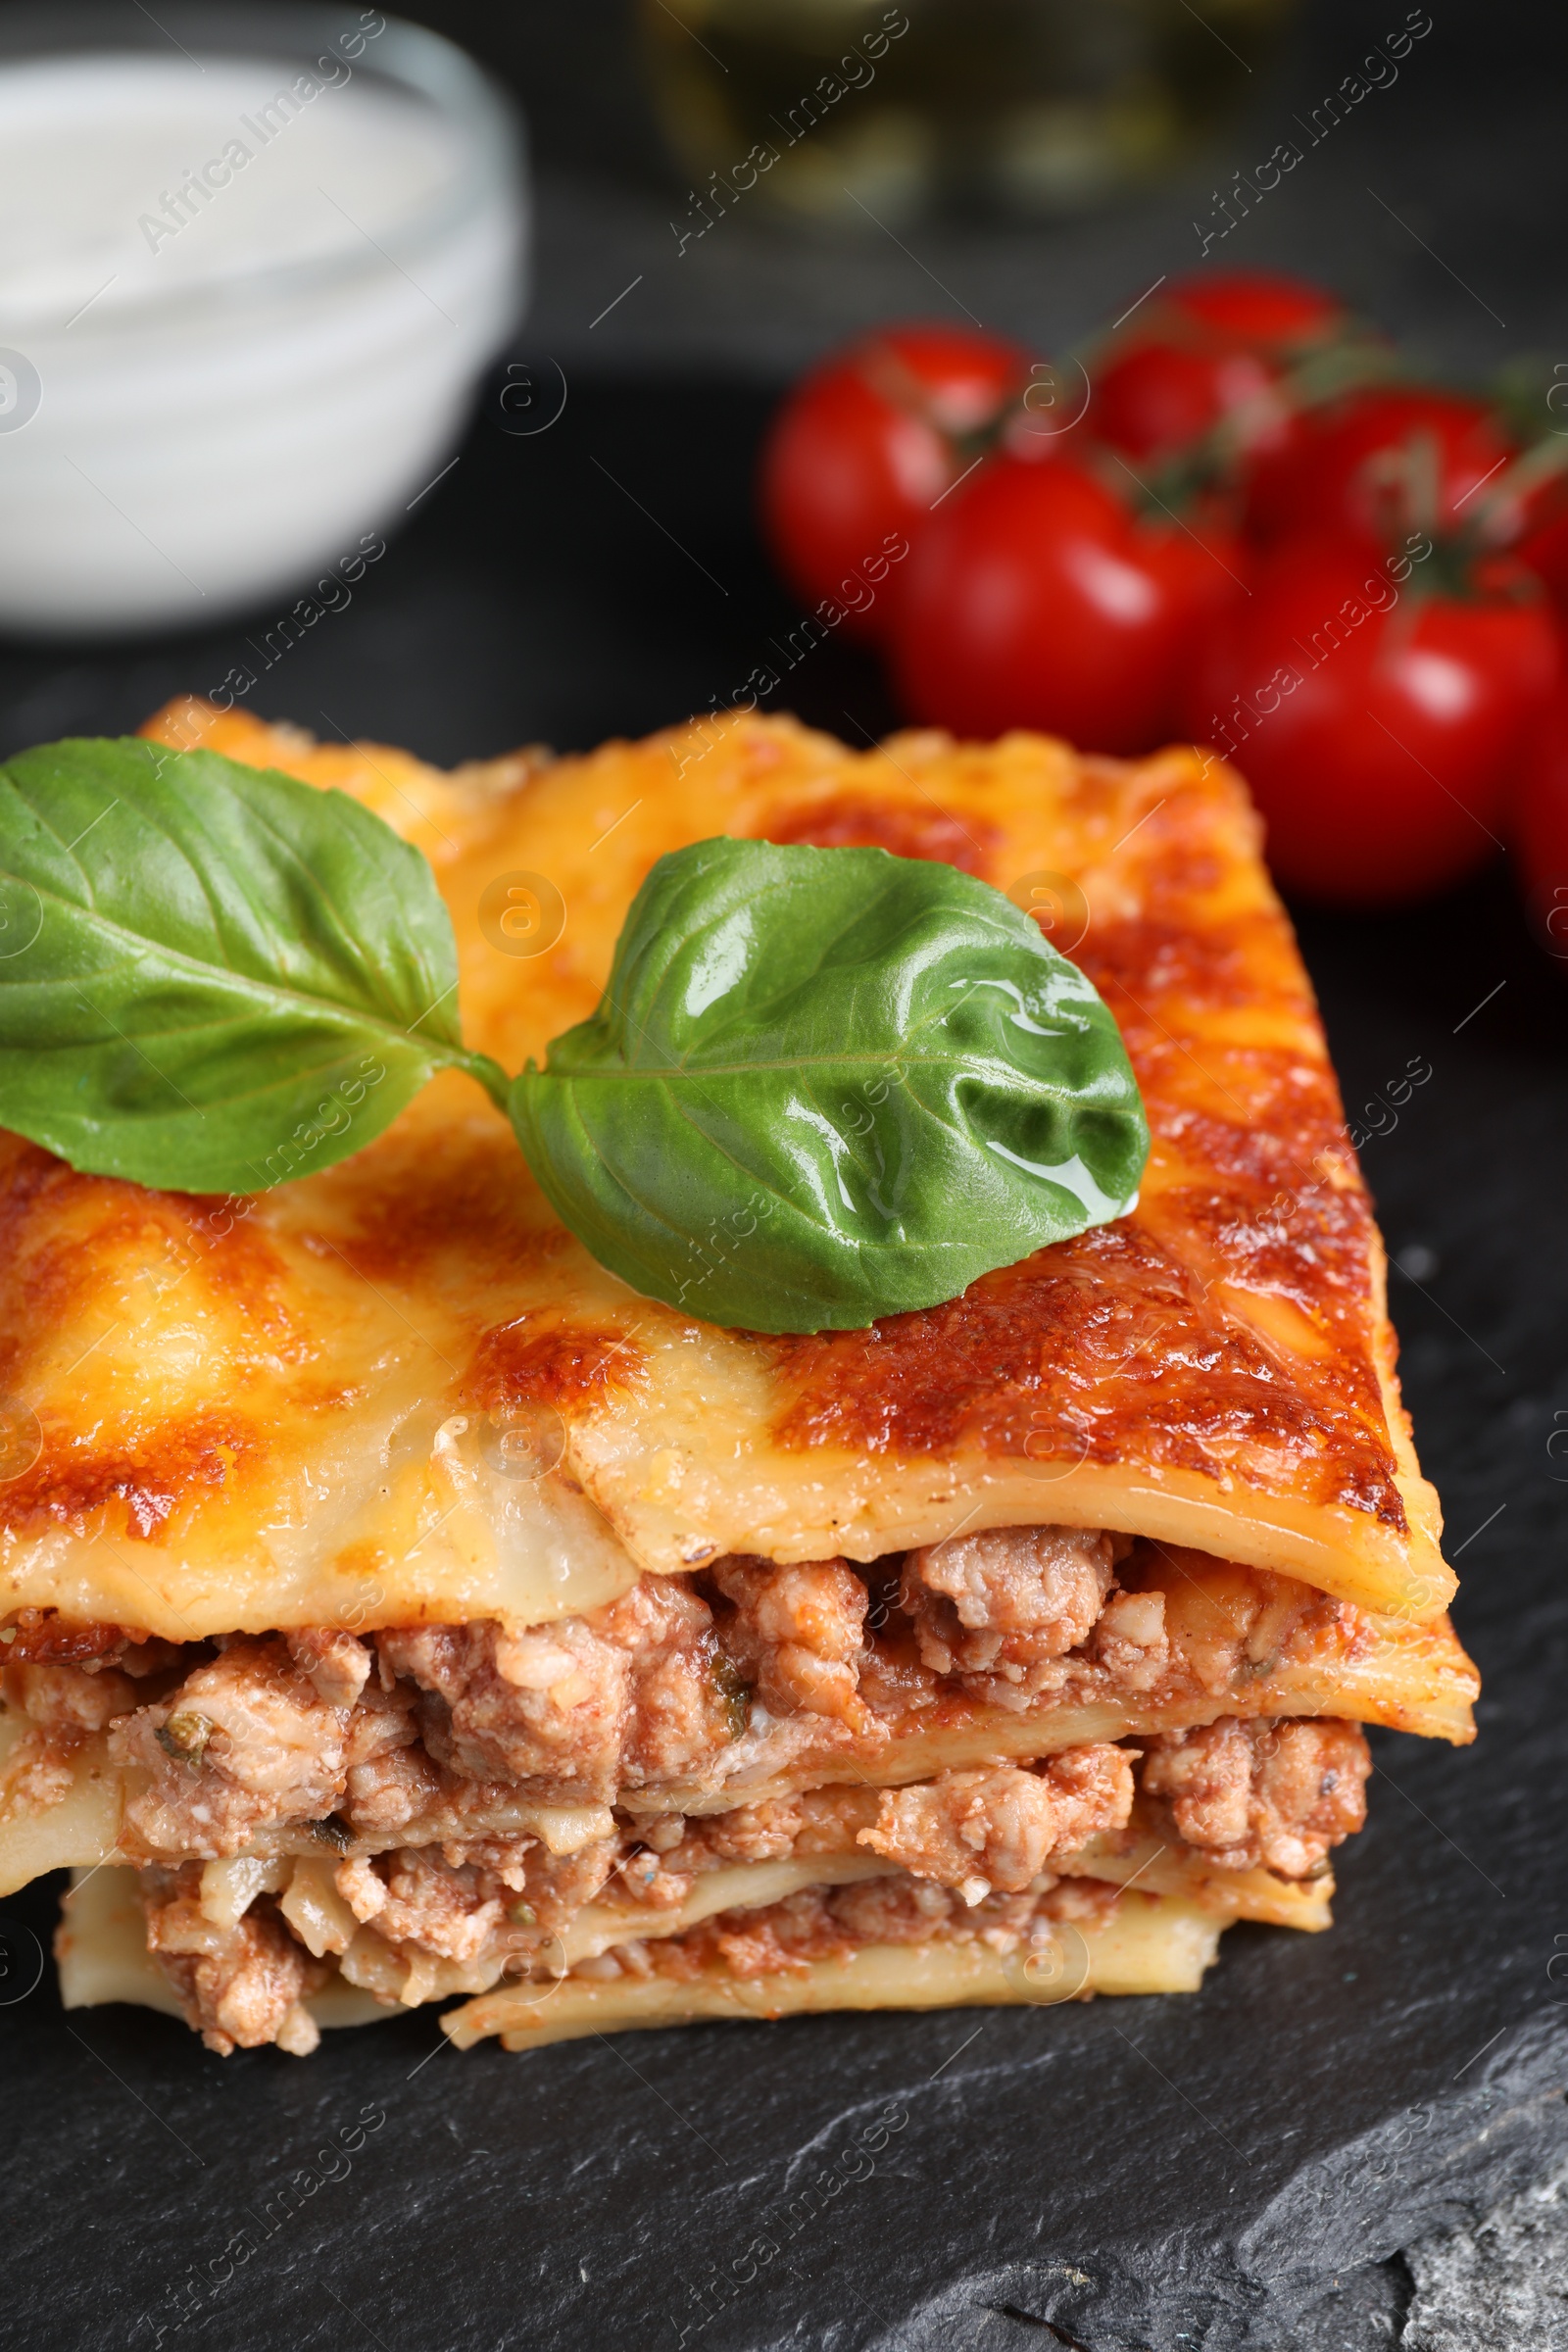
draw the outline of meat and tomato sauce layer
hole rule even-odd
[[[1196,1991],[1215,1956],[1226,1920],[1177,1895],[1106,1888],[1090,1901],[1066,1887],[1033,1900],[1033,1911],[1003,1935],[959,1913],[922,1940],[895,1940],[897,1922],[831,1917],[823,1926],[810,1902],[780,1909],[732,1958],[713,1934],[665,1950],[659,1972],[603,1979],[574,1972],[541,1997],[537,1986],[506,1984],[442,2015],[441,2028],[461,2049],[492,2035],[514,2053],[575,2037],[710,2020],[765,2020],[831,2011],[925,2010],[969,2005],[1048,2006],[1100,1996]],[[778,1964],[753,1974],[759,1944]]]
[[[867,1562],[994,1526],[1112,1527],[1292,1577],[1368,1610],[1435,1622],[1454,1589],[1397,1395],[1379,1244],[1305,974],[1260,860],[1258,823],[1235,775],[1181,750],[1123,764],[1019,733],[986,748],[916,733],[861,754],[786,721],[737,717],[558,762],[520,757],[445,776],[384,747],[319,747],[293,731],[186,705],[147,729],[177,748],[198,744],[355,794],[428,853],[455,923],[466,1042],[514,1070],[596,1006],[631,896],[661,854],[715,832],[948,859],[1058,914],[1052,933],[1101,988],[1130,1051],[1154,1139],[1139,1200],[1128,1216],[987,1276],[951,1303],[840,1334],[772,1339],[706,1322],[700,1256],[684,1310],[638,1298],[592,1260],[543,1201],[503,1117],[466,1075],[448,1073],[363,1152],[313,1174],[322,1134],[350,1129],[381,1080],[374,1062],[269,1161],[274,1189],[220,1203],[74,1173],[35,1147],[0,1139],[0,1379],[25,1409],[36,1451],[0,1489],[0,1605],[132,1626],[171,1641],[346,1624],[362,1630],[578,1618],[629,1592],[640,1576],[742,1559]],[[547,877],[566,913],[547,951],[519,958],[480,916],[487,885],[520,869]]]
[[[1325,1880],[1330,1850],[1362,1825],[1369,1759],[1360,1730],[1345,1723],[1226,1719],[1131,1747],[1091,1742],[1028,1768],[1003,1762],[897,1789],[836,1786],[704,1818],[612,1819],[610,1834],[564,1857],[533,1837],[458,1839],[366,1856],[333,1854],[148,1866],[140,1875],[148,1943],[191,2023],[217,2051],[275,2041],[298,2053],[315,2046],[317,2031],[306,2003],[333,1975],[392,2005],[485,1991],[504,1980],[535,1984],[540,1998],[559,1978],[683,1977],[720,1962],[735,1974],[763,1975],[857,1944],[977,1937],[996,1952],[1017,1951],[1036,1920],[1099,1916],[1124,1881],[1185,1895],[1223,1917],[1292,1918],[1293,1882]],[[1307,1899],[1295,1924],[1327,1924]]]
[[[1475,1677],[1446,1630],[1379,1621],[1298,1581],[1110,1534],[1048,1527],[985,1531],[860,1569],[841,1559],[786,1566],[730,1558],[691,1578],[648,1577],[606,1607],[518,1634],[493,1620],[356,1634],[319,1628],[179,1646],[44,1619],[13,1627],[3,1692],[27,1726],[5,1764],[0,1798],[15,1823],[64,1804],[90,1772],[102,1796],[95,1851],[63,1851],[51,1859],[82,1865],[114,1855],[139,1864],[310,1849],[322,1837],[362,1853],[546,1827],[557,1847],[587,1842],[608,1805],[649,1816],[711,1812],[836,1781],[893,1785],[970,1764],[1199,1726],[1222,1715],[1352,1717],[1466,1740]]]

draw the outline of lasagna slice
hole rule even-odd
[[[56,1867],[75,1871],[58,1946],[67,2002],[140,1998],[181,2012],[215,2046],[313,2047],[320,2026],[463,1994],[447,2031],[509,2045],[674,2019],[1190,1988],[1233,1918],[1326,1927],[1333,1851],[1363,1820],[1367,1722],[1466,1741],[1477,1681],[1444,1615],[1454,1584],[1397,1394],[1379,1243],[1295,942],[1260,863],[1257,822],[1236,776],[1184,751],[1119,763],[1020,734],[985,748],[915,733],[860,755],[786,720],[730,718],[561,761],[530,755],[442,775],[386,747],[320,747],[294,730],[179,703],[145,732],[352,792],[427,853],[454,917],[467,1042],[516,1069],[596,1005],[629,901],[657,857],[714,832],[950,860],[1013,895],[1092,977],[1122,1027],[1154,1141],[1131,1214],[980,1280],[957,1300],[852,1332],[772,1339],[705,1322],[698,1250],[687,1313],[632,1294],[554,1219],[499,1113],[464,1075],[443,1076],[363,1152],[313,1174],[311,1129],[279,1142],[276,1189],[221,1201],[79,1174],[16,1138],[0,1149],[8,1446],[0,1467],[0,1891]]]

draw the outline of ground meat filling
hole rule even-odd
[[[274,2043],[295,2055],[309,2054],[319,2041],[318,2028],[303,2004],[305,1995],[318,1988],[330,1973],[295,1939],[268,1897],[256,1901],[233,1923],[217,1922],[201,1907],[201,1866],[192,1862],[172,1871],[154,1867],[140,1874],[149,1946],[178,1996],[188,2023],[201,2034],[207,2046],[220,2054]]]
[[[611,1834],[562,1855],[534,1837],[457,1838],[377,1853],[193,1862],[142,1871],[150,1942],[191,2021],[217,2050],[273,2040],[303,2052],[317,2033],[303,2002],[339,1959],[350,1981],[402,2003],[486,1988],[501,1977],[765,1975],[875,1944],[975,1939],[1006,1954],[1052,1936],[1054,1922],[1102,1919],[1118,1899],[1117,1887],[1093,1877],[1092,1841],[1127,1829],[1138,1780],[1169,1820],[1169,1840],[1228,1869],[1262,1866],[1293,1879],[1318,1875],[1328,1848],[1361,1825],[1368,1757],[1357,1727],[1339,1723],[1226,1721],[1130,1747],[1094,1741],[1032,1765],[951,1772],[914,1787],[831,1786],[708,1817],[623,1817]],[[683,1929],[678,1915],[708,1872],[784,1859],[817,1866],[824,1880],[761,1909],[729,1911]],[[884,1874],[840,1885],[845,1862],[875,1856]],[[563,1940],[580,1921],[590,1932],[586,1957],[575,1959]],[[1081,1875],[1058,1879],[1076,1855]]]
[[[1148,1739],[1141,1785],[1149,1795],[1165,1801],[1179,1837],[1221,1868],[1239,1870],[1263,1867],[1289,1879],[1310,1878],[1327,1870],[1327,1852],[1363,1826],[1370,1755],[1360,1727],[1346,1722],[1225,1718],[1209,1725]]]
[[[617,1862],[617,1838],[600,1840],[569,1857],[554,1857],[538,1842],[525,1838],[398,1849],[386,1854],[314,1866],[329,1871],[333,1889],[356,1923],[370,1927],[408,1964],[421,1955],[465,1964],[487,1954],[496,1974],[507,1961],[540,1958],[546,1963],[562,1930],[604,1891]],[[318,1937],[327,1948],[346,1948],[350,1936],[318,1933]],[[293,1917],[292,1888],[283,1908]]]
[[[416,1942],[433,1955],[460,1961],[472,1960],[498,1931],[506,1915],[508,1890],[503,1884],[483,1892],[474,1884],[475,1874],[462,1874],[429,1849],[401,1849],[388,1858],[383,1873],[376,1875],[383,1891],[374,1916],[378,1932],[391,1943]]]
[[[1078,1849],[1094,1836],[1125,1826],[1133,1804],[1133,1755],[1116,1745],[1098,1743],[1065,1752],[1030,1770],[1011,1766],[944,1774],[930,1784],[885,1793],[875,1825],[859,1834],[859,1841],[918,1877],[956,1890],[971,1907],[996,1891],[1021,1893],[1039,1880],[1054,1856]]]
[[[1115,1687],[1138,1693],[1152,1691],[1168,1669],[1170,1654],[1164,1592],[1157,1590],[1142,1592],[1116,1592],[1107,1598],[1088,1643],[1095,1662],[1105,1670]]]
[[[1058,1955],[1058,1923],[1096,1925],[1110,1917],[1118,1900],[1141,1901],[1102,1882],[1079,1881],[1038,1892],[993,1893],[970,1906],[957,1891],[912,1879],[883,1879],[838,1888],[808,1888],[761,1909],[722,1913],[680,1936],[618,1947],[573,1970],[574,1977],[656,1976],[688,1982],[716,1973],[750,1980],[785,1972],[799,1974],[815,1961],[848,1959],[866,1944],[976,1942],[1003,1955],[1039,1950]],[[1059,1998],[1057,1968],[1041,1980]]]
[[[906,1556],[902,1601],[914,1625],[922,1660],[934,1673],[995,1676],[1030,1696],[1063,1678],[1052,1671],[1056,1661],[1088,1640],[1113,1582],[1116,1561],[1132,1549],[1131,1539],[1092,1530],[1041,1527],[987,1530],[914,1550]]]
[[[291,1662],[309,1679],[319,1699],[333,1708],[352,1707],[359,1698],[370,1672],[372,1657],[366,1644],[349,1632],[333,1629],[310,1628],[288,1634],[285,1640]]]
[[[139,1685],[177,1662],[181,1652],[166,1642],[137,1639],[106,1624],[71,1627],[51,1612],[27,1609],[5,1631],[13,1638],[0,1652],[0,1711],[13,1710],[26,1718],[26,1728],[0,1771],[0,1816],[40,1812],[61,1801],[72,1788],[77,1753],[85,1741],[136,1708],[144,1694]]]
[[[413,1691],[366,1685],[353,1707],[328,1704],[280,1638],[231,1640],[217,1659],[196,1669],[168,1696],[113,1723],[108,1743],[113,1762],[143,1767],[146,1782],[126,1802],[124,1843],[128,1851],[212,1857],[234,1853],[278,1822],[317,1822],[330,1816],[359,1769],[416,1738]]]
[[[481,1810],[525,1784],[534,1802],[611,1802],[624,1789],[706,1778],[747,1733],[756,1690],[760,1731],[773,1712],[808,1721],[815,1741],[877,1729],[856,1690],[867,1598],[865,1583],[839,1560],[779,1569],[738,1560],[719,1564],[711,1601],[686,1581],[649,1576],[608,1608],[516,1633],[492,1621],[381,1632],[367,1640],[331,1628],[230,1641],[161,1700],[138,1708],[135,1688],[119,1672],[28,1665],[25,1703],[47,1743],[35,1770],[55,1769],[44,1802],[70,1786],[69,1743],[83,1726],[112,1726],[111,1757],[147,1775],[126,1810],[127,1851],[211,1858],[235,1853],[271,1827],[341,1819],[352,1836],[380,1839],[439,1808]]]
[[[714,1634],[711,1611],[702,1597],[678,1580],[650,1576],[606,1609],[524,1633],[510,1633],[493,1622],[379,1634],[374,1638],[383,1665],[419,1686],[418,1713],[424,1747],[435,1760],[466,1779],[544,1782],[564,1797],[608,1802],[621,1788],[703,1771],[743,1728],[736,1709],[743,1689]]]
[[[857,1691],[868,1596],[864,1581],[838,1559],[782,1567],[764,1560],[734,1557],[716,1563],[711,1580],[735,1612],[721,1630],[725,1649],[755,1680],[758,1697],[776,1715],[802,1711],[846,1723],[853,1732],[863,1733],[873,1721]]]
[[[648,1576],[609,1607],[520,1632],[492,1621],[356,1634],[326,1626],[192,1645],[111,1643],[78,1662],[29,1661],[4,1669],[5,1696],[30,1723],[8,1764],[0,1804],[38,1808],[65,1795],[81,1743],[107,1731],[113,1760],[141,1768],[125,1814],[124,1850],[140,1861],[234,1855],[273,1833],[309,1831],[380,1847],[509,1828],[508,1807],[615,1805],[643,1792],[672,1808],[794,1777],[818,1781],[875,1769],[891,1739],[923,1729],[921,1712],[965,1703],[1021,1711],[1060,1701],[1207,1708],[1295,1645],[1295,1656],[1338,1655],[1360,1639],[1357,1612],[1287,1578],[1173,1553],[1102,1532],[1050,1528],[987,1531],[857,1570],[840,1558],[784,1566],[733,1556],[694,1579]],[[68,1637],[53,1626],[29,1637],[57,1648]]]

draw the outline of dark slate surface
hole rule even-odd
[[[1309,918],[1302,929],[1352,1110],[1417,1054],[1434,1073],[1365,1158],[1392,1242],[1407,1391],[1467,1583],[1459,1621],[1488,1678],[1481,1745],[1463,1754],[1380,1736],[1371,1826],[1345,1860],[1337,1931],[1312,1940],[1242,1927],[1196,1998],[689,2031],[569,2045],[526,2059],[446,2050],[428,2015],[329,2039],[309,2063],[267,2052],[215,2061],[172,2023],[124,2009],[62,2016],[27,1936],[49,1936],[51,1888],[5,1905],[2,2343],[65,2351],[193,2342],[218,2352],[371,2343],[385,2352],[501,2352],[501,2347],[1001,2347],[1041,2343],[1354,2352],[1388,2342],[1411,2290],[1396,2253],[1544,2175],[1564,2145],[1568,1893],[1563,1807],[1568,1606],[1559,1598],[1568,1442],[1568,1256],[1563,1246],[1568,985],[1522,937],[1502,876],[1395,923]],[[510,438],[482,417],[456,471],[341,614],[288,654],[251,698],[262,713],[403,742],[442,761],[541,738],[571,746],[660,723],[723,694],[791,619],[749,539],[745,483],[761,401],[736,392],[642,386],[576,395],[548,436]],[[0,652],[0,746],[131,725],[170,691],[217,681],[271,613],[179,646]],[[799,709],[852,736],[887,722],[874,671],[830,642],[790,682]]]
[[[1480,2230],[1413,2248],[1407,2260],[1415,2289],[1401,2338],[1408,2352],[1467,2352],[1475,2342],[1506,2344],[1514,2352],[1553,2352],[1568,2329],[1568,2266],[1563,2259],[1568,2172],[1560,2167],[1554,2175],[1499,2208]]]

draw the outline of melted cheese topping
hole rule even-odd
[[[880,1554],[988,1524],[1108,1525],[1284,1573],[1407,1621],[1437,1618],[1454,1588],[1397,1397],[1378,1244],[1304,973],[1258,857],[1258,825],[1237,778],[1181,751],[1121,764],[1021,734],[985,748],[915,734],[862,756],[786,720],[717,720],[559,763],[519,757],[446,777],[381,746],[319,748],[296,732],[182,705],[146,731],[350,790],[429,854],[457,927],[466,1040],[514,1069],[596,1004],[630,897],[659,855],[713,831],[948,858],[1067,919],[1054,933],[1098,983],[1124,1030],[1155,1139],[1134,1213],[983,1280],[952,1304],[850,1333],[777,1341],[711,1327],[638,1297],[593,1262],[544,1204],[503,1120],[466,1077],[441,1078],[386,1134],[353,1159],[234,1207],[80,1175],[15,1139],[0,1152],[0,1337],[12,1428],[34,1433],[37,1456],[0,1487],[0,1608],[35,1604],[180,1639],[322,1621],[354,1627],[489,1616],[535,1623],[612,1598],[643,1568],[674,1572],[734,1550],[785,1560]],[[522,956],[495,911],[514,878],[564,926],[539,953]],[[520,1415],[539,1439],[538,1475],[513,1476],[501,1440]]]

